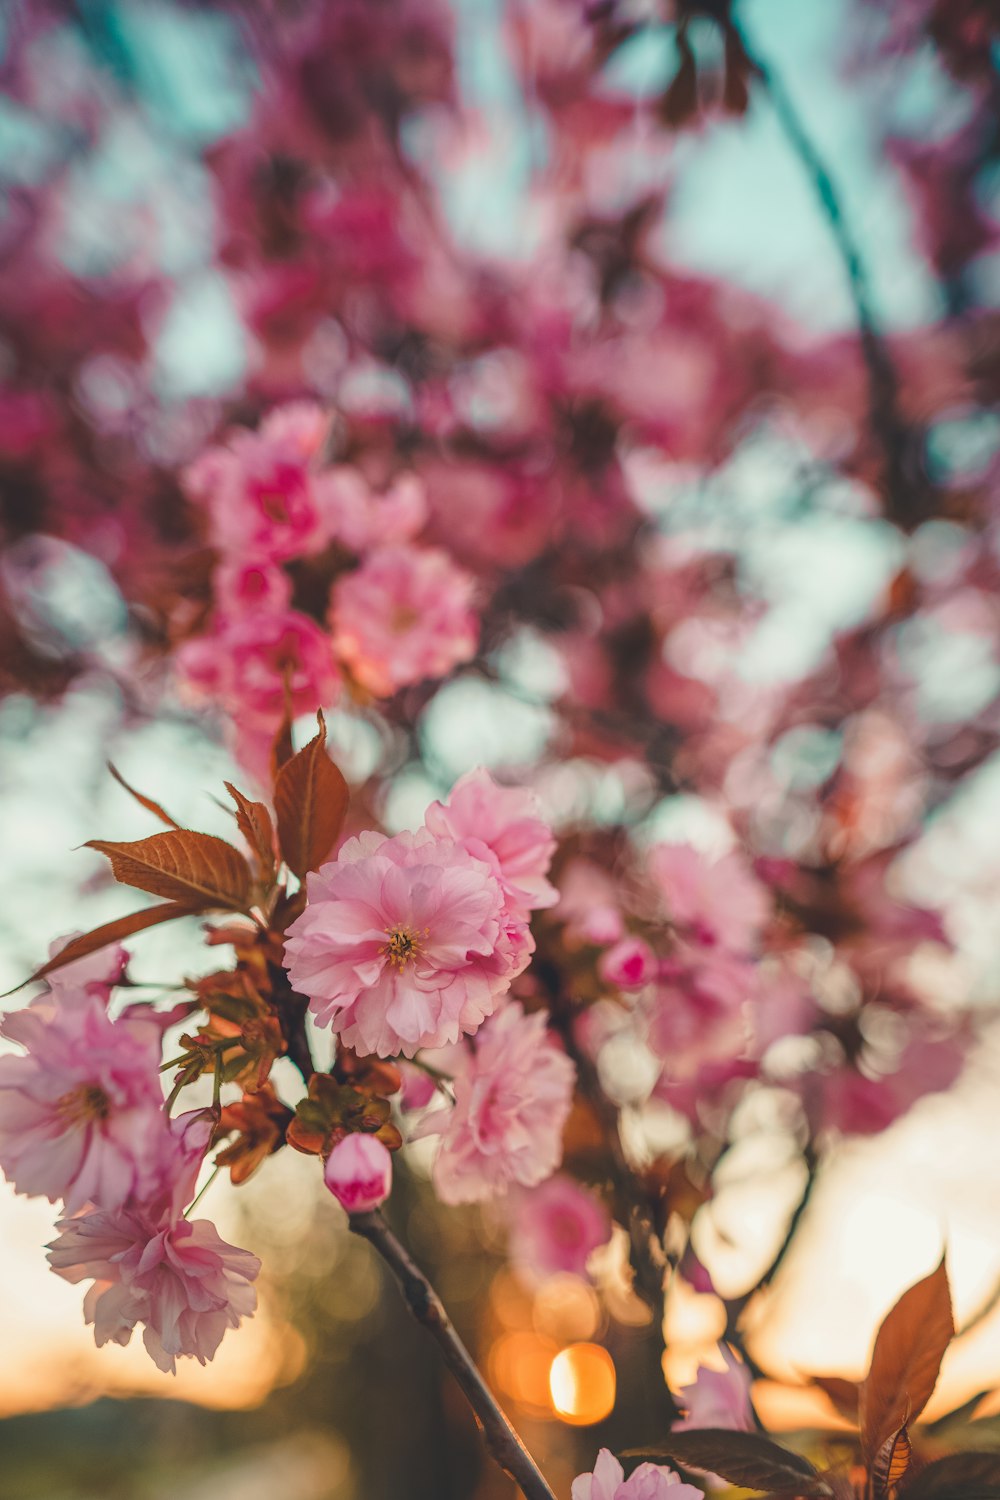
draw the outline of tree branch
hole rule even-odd
[[[804,169],[828,224],[846,274],[857,324],[861,350],[867,372],[870,427],[884,454],[884,496],[887,515],[905,530],[913,530],[929,513],[927,498],[928,485],[918,461],[916,436],[900,413],[898,374],[872,306],[871,290],[861,254],[833,180],[778,73],[752,52],[742,32],[732,23],[751,66],[767,92],[784,135]]]
[[[369,1242],[387,1265],[398,1283],[410,1311],[437,1342],[448,1365],[482,1427],[488,1449],[495,1462],[518,1484],[527,1500],[556,1500],[552,1491],[486,1384],[478,1368],[454,1328],[438,1295],[378,1211],[349,1216],[350,1230]]]

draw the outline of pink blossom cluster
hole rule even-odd
[[[0,1167],[18,1192],[64,1202],[58,1237],[48,1249],[51,1267],[68,1282],[92,1281],[84,1302],[85,1321],[94,1325],[96,1344],[129,1342],[133,1329],[142,1323],[145,1346],[160,1370],[174,1371],[177,1357],[212,1358],[227,1327],[234,1327],[256,1307],[257,1257],[222,1241],[211,1222],[183,1217],[213,1130],[211,1114],[200,1110],[168,1120],[159,1079],[163,1028],[171,1019],[142,1004],[130,1005],[115,1019],[108,1010],[113,987],[122,975],[126,955],[119,949],[68,965],[55,974],[50,989],[22,1010],[5,1015],[0,1034],[25,1050],[0,1057]]]
[[[202,508],[217,559],[213,575],[213,608],[208,630],[185,641],[176,656],[183,684],[197,698],[215,703],[240,722],[240,734],[261,738],[274,733],[287,701],[295,714],[335,703],[346,678],[364,693],[386,699],[405,686],[442,677],[475,654],[479,631],[474,606],[474,579],[442,548],[417,541],[429,515],[422,483],[413,473],[400,472],[376,489],[360,468],[330,459],[335,442],[332,414],[313,401],[297,401],[274,408],[255,429],[232,429],[223,443],[204,452],[185,472],[186,493]]]

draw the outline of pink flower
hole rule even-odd
[[[67,965],[51,974],[46,981],[51,992],[83,991],[99,997],[106,1003],[110,999],[111,991],[122,980],[130,954],[122,944],[112,944]],[[49,947],[49,957],[53,958],[80,933],[73,933],[54,941]]]
[[[582,859],[575,859],[568,864],[560,879],[560,895],[555,915],[565,923],[567,935],[578,943],[613,944],[621,939],[625,931],[625,924],[618,906],[616,887],[606,872],[597,865]]]
[[[361,471],[345,465],[329,470],[329,483],[324,496],[329,529],[349,550],[362,555],[373,548],[409,541],[424,527],[428,512],[423,484],[414,474],[400,474],[384,492],[373,492]]]
[[[315,403],[299,402],[274,409],[256,432],[239,428],[229,434],[224,445],[211,448],[190,466],[183,477],[188,494],[209,508],[211,538],[222,553],[234,557],[252,557],[274,562],[318,551],[327,539],[323,515],[324,476],[313,467],[321,449],[330,419]]]
[[[622,939],[601,956],[598,965],[600,976],[605,982],[626,990],[640,988],[656,976],[657,962],[654,952],[644,940],[638,937],[630,936]]]
[[[477,768],[456,781],[447,804],[437,802],[428,807],[425,822],[433,834],[450,838],[481,858],[483,844],[496,857],[501,883],[513,908],[528,910],[552,906],[560,896],[546,878],[556,841],[540,814],[536,797],[528,789],[499,786],[485,769]]]
[[[25,1009],[5,1016],[0,1033],[25,1047],[25,1054],[0,1057],[0,1166],[19,1193],[64,1200],[70,1213],[92,1202],[113,1210],[133,1197],[141,1198],[159,1190],[171,1145],[163,1114],[163,1100],[158,1071],[161,1056],[159,1027],[141,1020],[110,1020],[104,993],[58,989],[40,997]]]
[[[526,1016],[519,1002],[510,1002],[481,1028],[455,1080],[455,1107],[449,1111],[439,1111],[428,1117],[414,1134],[441,1133],[442,1139],[432,1174],[439,1196],[447,1204],[480,1201],[505,1190],[512,1182],[532,1188],[552,1174],[562,1159],[562,1132],[571,1107],[576,1069],[547,1030],[545,1013],[539,1012]]]
[[[340,680],[332,659],[329,638],[313,620],[297,611],[260,609],[216,621],[212,633],[186,643],[177,654],[178,668],[186,685],[196,697],[223,707],[242,726],[273,728],[282,720],[286,679],[294,714],[304,714],[334,702],[340,695]]]
[[[512,1203],[513,1217],[509,1247],[512,1263],[530,1279],[540,1279],[560,1273],[571,1273],[584,1279],[587,1275],[587,1260],[593,1250],[607,1242],[611,1232],[611,1223],[603,1204],[566,1174],[555,1174],[532,1190],[517,1193]]]
[[[704,946],[723,946],[733,952],[748,952],[753,950],[769,914],[769,903],[766,891],[754,877],[740,854],[734,851],[714,860],[687,844],[663,844],[650,852],[649,868],[664,897],[669,918]]]
[[[683,1482],[676,1473],[667,1467],[646,1463],[639,1465],[626,1482],[622,1466],[609,1450],[601,1448],[592,1473],[578,1476],[572,1483],[571,1500],[704,1500],[701,1489]]]
[[[334,650],[356,680],[375,696],[389,696],[400,687],[430,678],[440,678],[474,655],[478,639],[478,623],[471,606],[473,579],[442,550],[399,545],[384,547],[372,552],[357,570],[339,579],[333,590],[331,612]]]
[[[85,1320],[93,1324],[98,1347],[110,1341],[127,1345],[136,1324],[144,1323],[143,1343],[157,1367],[173,1374],[177,1356],[195,1356],[202,1364],[213,1357],[227,1328],[234,1327],[256,1310],[256,1294],[251,1284],[260,1270],[260,1261],[248,1252],[225,1243],[208,1220],[187,1221],[168,1212],[158,1215],[141,1209],[95,1210],[58,1222],[59,1237],[49,1246],[49,1262],[58,1275],[71,1282],[94,1281],[84,1300]]]
[[[443,1046],[476,1029],[531,958],[532,945],[526,924],[507,914],[502,890],[491,866],[453,843],[424,831],[387,838],[372,831],[346,842],[336,859],[309,876],[307,908],[289,929],[285,955],[293,988],[310,997],[317,1022],[332,1025],[347,1044],[367,1053],[413,1056],[420,1048]]]
[[[347,1213],[367,1212],[379,1206],[389,1196],[392,1180],[392,1160],[388,1149],[372,1135],[353,1133],[346,1136],[335,1145],[327,1159],[324,1175],[326,1185]]]
[[[266,611],[273,614],[285,611],[290,604],[292,593],[291,580],[283,570],[266,561],[254,560],[244,560],[222,564],[213,573],[213,592],[219,616],[223,618],[255,611]]]
[[[674,1432],[704,1428],[752,1431],[755,1427],[750,1399],[751,1375],[745,1364],[737,1360],[728,1347],[723,1343],[720,1347],[726,1366],[725,1371],[720,1372],[706,1366],[699,1366],[695,1382],[679,1391],[681,1403],[686,1409],[686,1416],[674,1426]]]

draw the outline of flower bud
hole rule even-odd
[[[623,989],[639,988],[655,977],[657,966],[656,957],[648,944],[638,937],[629,936],[622,939],[600,957],[599,971],[603,981]]]
[[[372,1210],[386,1199],[391,1188],[392,1172],[391,1156],[385,1146],[372,1135],[353,1133],[343,1138],[331,1151],[326,1163],[324,1177],[326,1185],[348,1213],[360,1213]]]

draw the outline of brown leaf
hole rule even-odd
[[[317,715],[319,726],[318,735],[280,769],[275,785],[274,800],[280,844],[283,856],[290,869],[302,880],[309,871],[317,869],[328,856],[342,828],[350,797],[346,781],[325,750],[326,730],[322,712]]]
[[[119,882],[183,903],[193,912],[218,908],[246,911],[250,901],[251,875],[247,861],[234,847],[215,836],[188,830],[173,830],[133,842],[88,841],[87,846],[106,854],[111,861],[113,874]]]
[[[108,762],[108,769],[113,778],[142,806],[169,827],[176,829],[182,828],[161,805],[141,793],[129,783],[125,779],[112,763]]]
[[[292,757],[294,753],[292,737],[293,711],[290,681],[290,669],[286,669],[283,679],[283,710],[282,719],[272,743],[271,754],[271,769],[272,783],[276,784],[280,770]]]
[[[812,1375],[811,1379],[813,1384],[824,1392],[842,1417],[856,1424],[858,1420],[859,1387],[856,1382],[837,1376]]]
[[[934,1390],[942,1358],[955,1332],[947,1273],[943,1258],[936,1270],[906,1291],[883,1320],[876,1337],[869,1373],[861,1386],[859,1408],[862,1449],[869,1465],[884,1445],[904,1424],[917,1418]]]
[[[668,1458],[697,1471],[718,1474],[733,1484],[752,1489],[781,1491],[803,1497],[829,1497],[832,1493],[830,1486],[807,1459],[780,1446],[758,1433],[706,1428],[671,1433],[666,1441],[654,1447],[629,1450],[620,1456],[652,1460]]]
[[[228,781],[223,783],[236,805],[236,816],[239,829],[256,856],[260,867],[262,879],[269,885],[273,881],[275,872],[274,831],[269,810],[264,803],[250,800]]]
[[[14,993],[26,984],[45,977],[64,966],[145,929],[192,913],[187,904],[171,902],[146,908],[114,920],[69,941],[59,952],[19,985],[0,998]]]
[[[948,1456],[930,1464],[905,1482],[901,1490],[900,1500],[1000,1500],[1000,1452],[984,1453],[968,1452]]]
[[[892,1489],[900,1483],[910,1467],[912,1456],[912,1449],[906,1427],[904,1426],[882,1445],[872,1465],[871,1474],[873,1500],[885,1500]]]

